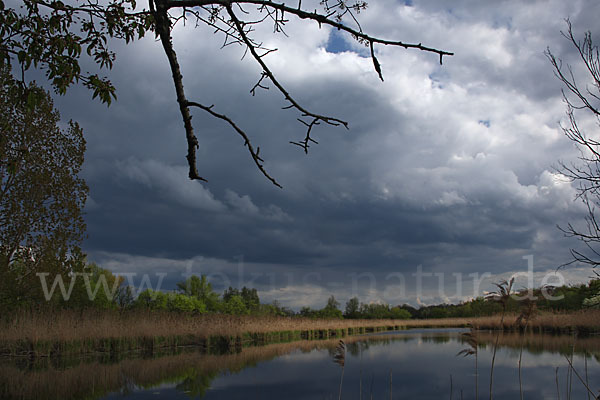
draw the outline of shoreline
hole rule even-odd
[[[81,312],[64,311],[44,314],[27,313],[4,318],[0,331],[0,356],[28,358],[78,356],[97,353],[112,355],[137,351],[149,354],[166,350],[190,346],[200,347],[206,354],[221,354],[237,351],[241,348],[275,343],[338,338],[368,333],[416,328],[472,328],[483,331],[488,330],[522,331],[523,327],[515,326],[516,314],[507,314],[501,327],[499,315],[488,317],[414,320],[316,319],[277,317],[237,316],[214,314],[195,315],[164,313],[151,313]],[[583,336],[600,333],[600,310],[588,310],[575,313],[561,314],[539,314],[527,324],[527,331],[553,333],[576,333]]]

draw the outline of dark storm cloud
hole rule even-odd
[[[284,187],[283,191],[270,184],[254,167],[240,137],[220,121],[194,110],[194,120],[201,145],[198,153],[200,174],[210,179],[208,184],[187,181],[184,132],[176,104],[168,66],[159,44],[149,38],[129,46],[117,45],[119,59],[110,75],[118,89],[118,101],[108,108],[89,100],[89,93],[77,88],[57,102],[64,117],[81,122],[88,141],[85,172],[92,200],[87,211],[89,238],[84,246],[92,258],[113,269],[128,268],[141,272],[172,268],[177,274],[168,278],[172,286],[187,260],[204,257],[214,262],[200,265],[200,272],[235,270],[234,258],[241,255],[255,273],[264,274],[255,282],[267,299],[280,298],[291,305],[316,304],[330,292],[346,297],[351,273],[370,272],[379,280],[376,287],[359,292],[374,300],[386,287],[385,277],[394,272],[413,273],[419,264],[429,271],[505,273],[523,267],[522,255],[535,254],[541,268],[554,268],[568,257],[568,246],[554,225],[581,218],[582,209],[573,199],[574,189],[551,169],[558,159],[573,159],[576,154],[557,126],[564,113],[560,88],[543,53],[547,46],[576,64],[573,52],[559,35],[568,15],[579,29],[593,29],[587,9],[597,7],[593,2],[467,2],[453,3],[453,8],[430,2],[405,7],[393,1],[378,1],[363,16],[365,29],[387,37],[418,41],[457,52],[440,67],[435,56],[390,48],[378,48],[386,82],[379,82],[369,59],[345,50],[361,48],[316,26],[290,22],[288,39],[272,36],[268,26],[257,31],[268,44],[281,50],[266,58],[282,82],[307,108],[348,120],[352,129],[319,126],[314,135],[319,142],[307,155],[287,142],[303,137],[294,111],[281,109],[285,104],[273,87],[252,97],[248,92],[260,74],[257,67],[248,57],[241,61],[242,48],[219,49],[221,43],[209,30],[176,29],[175,46],[181,59],[187,96],[227,114],[248,132],[266,160],[266,168]],[[287,273],[299,275],[318,271],[320,279],[308,283],[297,277],[290,283],[282,277]],[[279,273],[275,287],[266,273]]]

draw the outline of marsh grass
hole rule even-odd
[[[589,309],[576,312],[566,313],[541,313],[537,314],[535,319],[529,322],[527,326],[527,330],[537,332],[543,332],[566,333],[578,332],[579,334],[596,333],[600,332],[600,310],[594,309]],[[504,320],[499,315],[487,317],[474,318],[470,320],[471,326],[477,330],[500,330],[511,331],[522,330],[516,323],[519,314],[514,314],[506,313]]]
[[[243,348],[237,353],[218,355],[203,354],[202,349],[192,347],[179,349],[177,354],[164,354],[159,357],[155,352],[149,359],[125,359],[117,362],[97,361],[90,358],[75,364],[62,367],[54,366],[50,358],[41,359],[47,364],[33,368],[6,363],[0,365],[0,398],[15,399],[51,399],[80,397],[95,398],[109,392],[130,390],[133,386],[145,388],[153,387],[162,383],[174,383],[187,382],[189,393],[196,391],[198,395],[206,386],[205,380],[210,380],[223,371],[237,372],[250,365],[295,351],[308,352],[317,349],[332,349],[339,343],[339,337],[335,339],[293,342],[289,343],[269,344],[263,346]],[[572,346],[573,342],[571,337],[565,335],[535,334],[529,330],[524,333],[516,332],[505,332],[500,335],[497,345],[518,350],[523,347],[532,350],[541,349],[569,356],[574,352],[580,354],[585,351],[589,354],[600,354],[600,338],[593,336],[578,338],[575,351]],[[349,336],[344,338],[345,346],[364,341],[386,341],[397,340],[397,335],[408,339],[413,335],[407,333],[396,335],[370,335],[368,339],[363,336]],[[497,336],[495,332],[481,331],[474,332],[477,348],[494,345]],[[373,398],[374,375],[371,379],[370,397]],[[289,328],[285,321],[277,326]],[[132,353],[130,357],[141,357]],[[341,321],[327,321],[333,324]],[[311,319],[309,323],[319,323]],[[574,370],[574,378],[578,379]],[[587,379],[581,374],[583,381]]]
[[[285,333],[290,339],[322,339],[383,330],[396,330],[414,327],[443,326],[466,326],[468,321],[464,319],[416,321],[404,320],[353,320],[294,318],[261,316],[237,316],[217,314],[194,315],[173,313],[133,312],[127,313],[91,311],[85,312],[62,311],[49,313],[24,313],[1,317],[0,322],[0,355],[49,355],[103,351],[113,352],[123,350],[127,351],[146,348],[155,349],[166,346],[206,345],[208,341],[229,343],[234,340],[238,346],[254,342],[258,344],[272,341],[280,337],[271,333]]]
[[[346,346],[344,340],[340,339],[336,347],[333,360],[335,363],[341,367],[341,373],[339,389],[339,394],[338,399],[341,400],[344,372],[345,368],[346,354]]]
[[[532,301],[527,300],[523,307],[521,312],[517,318],[515,323],[521,330],[526,331],[529,323],[535,316],[536,312],[536,304]],[[523,400],[523,392],[522,369],[523,343],[522,339],[520,348],[518,364],[519,384],[520,396],[520,400]]]
[[[107,352],[130,351],[149,348],[154,351],[162,347],[193,345],[206,345],[212,339],[211,343],[220,342],[239,345],[280,341],[285,337],[289,340],[339,338],[349,334],[366,333],[378,330],[394,330],[412,328],[443,327],[472,327],[477,330],[518,330],[515,326],[516,315],[507,314],[503,317],[497,316],[467,319],[461,318],[417,320],[354,320],[245,316],[236,316],[216,314],[195,315],[174,313],[132,312],[125,313],[92,311],[88,312],[61,311],[43,313],[29,312],[0,316],[0,355],[31,355],[82,354],[92,352]],[[527,324],[526,330],[536,332],[546,331],[591,333],[600,331],[600,310],[587,310],[583,312],[564,314],[541,314]],[[285,333],[285,336],[271,334],[276,332]]]
[[[460,351],[457,355],[461,355],[465,357],[470,356],[474,356],[475,362],[475,399],[478,400],[479,396],[478,375],[478,356],[479,342],[477,334],[472,330],[469,331],[462,334],[462,339],[470,346]]]
[[[523,380],[521,368],[523,356],[523,350],[526,349],[533,353],[545,352],[559,354],[566,360],[566,370],[564,386],[565,399],[571,400],[573,390],[573,381],[581,383],[586,390],[588,399],[598,399],[600,396],[596,396],[590,386],[588,375],[587,359],[590,354],[600,360],[600,337],[593,335],[578,337],[574,335],[564,335],[552,333],[515,332],[471,331],[461,336],[462,341],[470,345],[456,355],[475,355],[478,351],[472,347],[484,348],[490,344],[492,351],[497,348],[505,348],[518,350],[518,374],[520,395],[523,399],[523,391],[522,386]],[[575,353],[584,357],[584,372],[580,373],[575,368],[573,364]],[[555,379],[557,398],[561,399],[561,385],[557,367],[555,371]],[[476,386],[476,397],[477,399],[477,384]]]

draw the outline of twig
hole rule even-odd
[[[598,399],[598,398],[586,383],[581,377],[578,372],[577,372],[573,366],[572,362],[566,355],[565,358],[569,364],[569,365],[571,369],[575,374],[580,381],[586,389],[587,389],[588,393],[592,395],[594,399]]]
[[[221,119],[227,122],[244,140],[244,144],[247,148],[255,164],[265,177],[271,181],[276,187],[283,188],[273,177],[272,178],[264,168],[263,164],[264,160],[259,156],[260,150],[259,146],[255,151],[252,145],[249,138],[245,132],[235,124],[235,122],[225,115],[217,113],[212,110],[213,106],[206,106],[196,102],[192,102],[188,101],[186,104],[189,106],[193,106],[201,109],[207,112],[213,116],[217,118]]]

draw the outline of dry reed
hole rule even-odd
[[[514,330],[517,316],[508,314],[503,319],[499,316],[472,318],[460,318],[417,320],[331,320],[299,318],[217,315],[191,315],[172,313],[133,312],[127,313],[90,311],[86,312],[62,311],[50,313],[24,313],[0,318],[0,351],[12,343],[25,343],[33,347],[38,343],[66,343],[91,341],[109,339],[131,339],[131,340],[190,336],[198,339],[218,336],[225,337],[239,337],[251,333],[331,331],[364,328],[400,329],[426,327],[462,327],[471,326],[475,329]],[[587,310],[589,311],[566,314],[541,314],[528,324],[528,331],[573,331],[591,332],[600,330],[600,310]]]
[[[91,339],[160,337],[193,335],[197,337],[226,336],[238,336],[248,333],[256,333],[294,331],[332,330],[365,327],[397,327],[401,328],[440,326],[467,326],[470,320],[464,319],[417,320],[356,320],[293,318],[262,316],[203,315],[197,316],[173,313],[134,312],[130,313],[104,312],[93,311],[85,313],[67,311],[52,313],[25,313],[5,318],[0,325],[0,342],[27,341],[33,343],[41,341],[66,342]]]
[[[578,331],[582,333],[600,332],[600,310],[589,310],[567,313],[538,313],[534,319],[528,322],[527,329],[533,331],[550,331],[561,332]],[[491,329],[496,330],[515,330],[520,328],[517,322],[518,314],[506,314],[503,321],[500,315],[495,316],[475,318],[470,321],[472,327],[476,329],[483,330]]]

